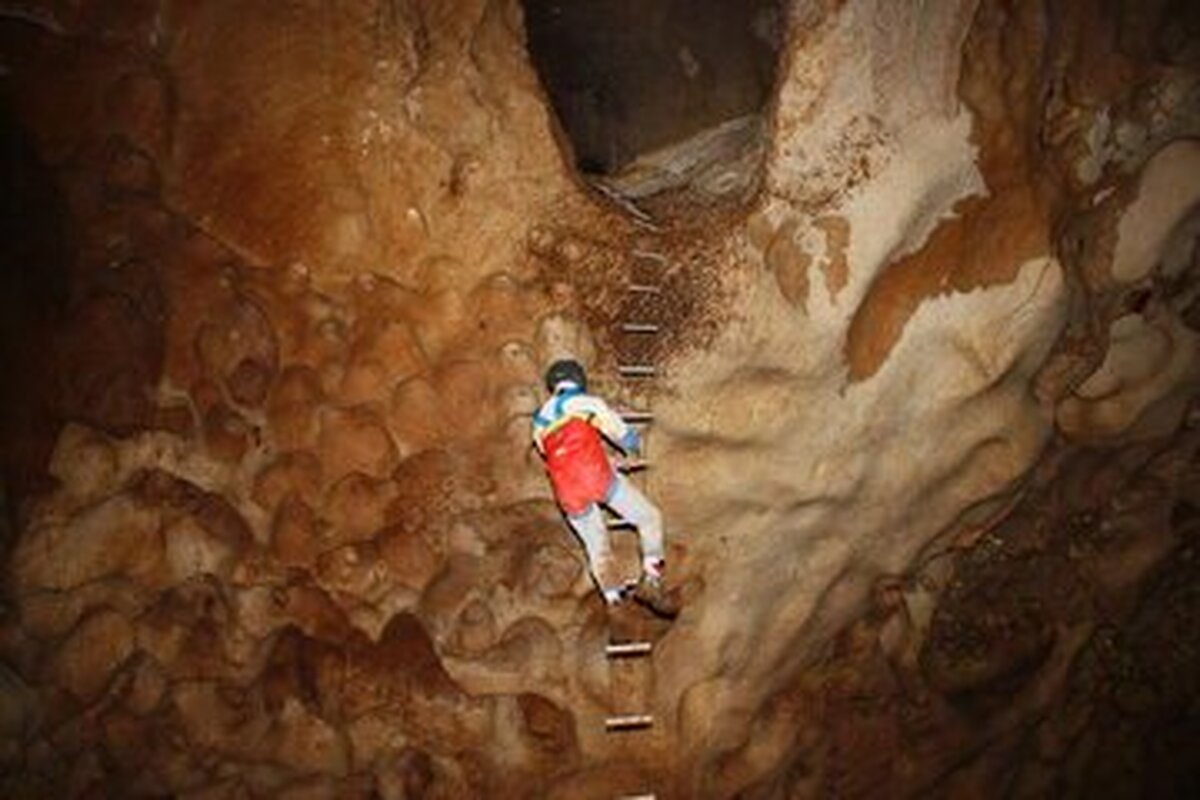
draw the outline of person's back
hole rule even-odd
[[[615,480],[615,473],[601,439],[602,434],[625,452],[636,452],[640,446],[636,431],[627,425],[602,399],[586,393],[576,382],[564,380],[558,383],[552,395],[534,417],[534,440],[546,460],[548,471],[560,504],[568,515],[576,515],[583,512],[589,504],[606,500]]]

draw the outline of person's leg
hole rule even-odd
[[[620,600],[622,585],[615,575],[615,565],[612,557],[607,528],[602,512],[598,504],[592,504],[586,511],[579,515],[568,515],[567,519],[572,529],[583,543],[591,574],[606,602],[613,603]]]
[[[640,541],[644,573],[654,579],[661,578],[665,558],[663,525],[661,512],[632,482],[622,475],[617,475],[614,489],[606,504],[622,518],[635,526],[638,532]]]

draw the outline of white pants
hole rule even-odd
[[[632,482],[618,472],[611,496],[604,504],[621,518],[634,526],[638,532],[643,562],[664,559],[663,527],[661,512]],[[616,571],[612,556],[608,529],[599,504],[593,504],[580,515],[567,517],[570,526],[582,541],[588,558],[591,574],[601,592],[606,594],[620,587],[623,579]]]

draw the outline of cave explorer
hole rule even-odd
[[[545,374],[545,386],[551,396],[533,418],[533,440],[544,461],[558,503],[569,524],[584,545],[592,576],[608,606],[619,604],[629,592],[615,572],[607,527],[600,505],[606,506],[638,530],[642,559],[642,573],[635,596],[659,612],[673,613],[662,591],[665,564],[662,517],[657,507],[629,480],[616,469],[604,447],[602,436],[627,456],[639,455],[641,444],[639,433],[624,421],[603,399],[586,393],[586,372],[576,360],[556,360]]]

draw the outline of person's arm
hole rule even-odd
[[[601,398],[592,395],[580,394],[568,401],[568,406],[572,412],[584,414],[590,423],[594,426],[612,443],[628,455],[638,454],[641,448],[641,440],[637,430],[626,422]]]

